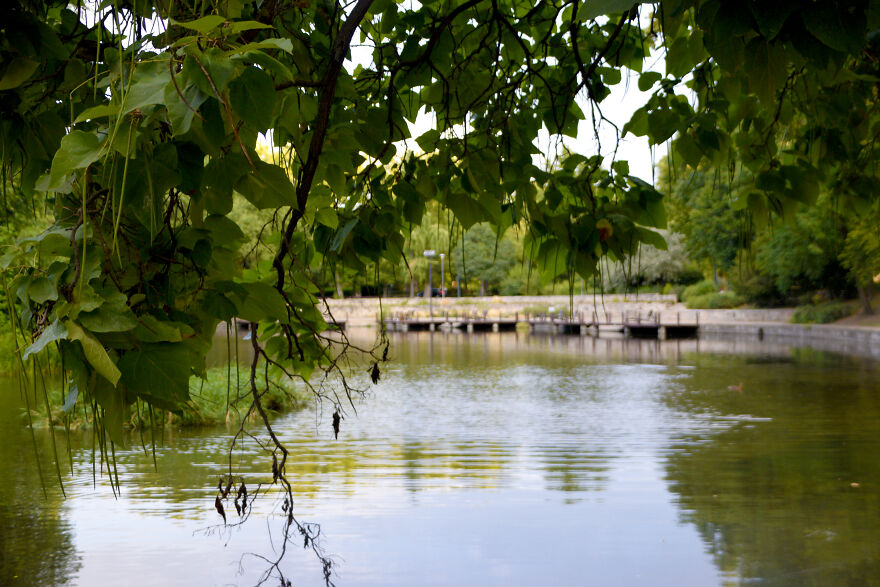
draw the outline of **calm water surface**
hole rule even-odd
[[[298,518],[322,524],[322,544],[337,566],[337,585],[717,585],[756,582],[772,585],[880,585],[880,365],[874,361],[755,343],[668,342],[514,335],[455,335],[423,333],[392,338],[392,360],[379,384],[345,416],[338,441],[333,439],[328,413],[314,408],[282,418],[275,424],[292,454],[289,475],[296,488]],[[58,437],[64,465],[65,500],[54,481],[49,435],[42,429],[32,438],[16,408],[0,413],[0,576],[1,585],[251,585],[267,566],[251,553],[270,556],[280,539],[272,530],[280,512],[277,496],[266,492],[257,500],[252,518],[241,526],[223,527],[213,507],[217,478],[228,461],[228,430],[167,431],[157,441],[158,472],[133,436],[130,448],[116,451],[123,493],[115,499],[105,475],[93,474],[89,434]],[[285,558],[284,569],[297,585],[321,585],[321,573],[312,555],[297,548]],[[271,465],[251,442],[231,456],[253,490]],[[19,400],[16,386],[0,387],[4,407]],[[33,456],[34,443],[42,456],[42,471]],[[39,475],[48,478],[45,497]]]

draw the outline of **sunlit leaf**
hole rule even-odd
[[[68,338],[80,342],[86,359],[95,371],[115,386],[121,376],[120,371],[116,364],[114,363],[101,343],[97,338],[74,322],[68,321],[66,325],[68,332]]]

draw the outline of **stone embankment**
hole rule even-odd
[[[799,346],[808,346],[847,353],[880,357],[880,328],[837,324],[823,325],[790,324],[794,309],[779,309],[692,310],[677,302],[673,295],[643,294],[625,296],[614,295],[598,296],[532,296],[445,298],[435,298],[430,302],[423,298],[388,298],[380,300],[376,298],[352,298],[328,301],[335,320],[346,322],[347,327],[376,327],[380,317],[398,314],[427,317],[432,310],[435,316],[442,315],[483,314],[489,317],[500,317],[541,313],[553,314],[563,311],[588,318],[595,315],[601,321],[618,317],[623,313],[658,316],[661,323],[699,323],[699,338],[721,340],[726,338],[749,339]]]
[[[377,298],[353,298],[328,300],[334,318],[351,326],[375,326],[381,317],[404,313],[413,317],[428,317],[432,311],[435,316],[483,313],[488,317],[511,317],[517,314],[571,314],[589,320],[592,316],[602,322],[619,317],[622,313],[659,316],[662,323],[674,322],[708,324],[788,322],[794,311],[790,309],[731,310],[692,310],[677,302],[674,295],[648,294],[622,296],[609,294],[604,296],[583,295],[573,296],[526,296],[456,297],[427,299],[423,298],[385,298],[381,301]]]

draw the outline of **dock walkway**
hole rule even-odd
[[[580,313],[570,316],[563,312],[551,314],[516,313],[512,316],[489,316],[487,311],[454,314],[448,312],[426,317],[410,312],[400,312],[388,316],[383,322],[387,330],[404,332],[413,331],[462,330],[468,332],[490,332],[513,331],[521,324],[531,332],[546,332],[564,334],[596,335],[612,332],[638,338],[686,338],[698,336],[699,321],[697,312],[682,318],[682,313],[643,312],[595,313],[591,316]]]

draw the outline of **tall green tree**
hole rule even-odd
[[[734,178],[728,178],[703,166],[695,168],[682,168],[675,174],[675,178],[665,177],[669,187],[667,202],[672,212],[672,228],[685,236],[687,250],[691,258],[711,268],[713,277],[717,279],[718,272],[727,272],[734,264],[740,250],[748,244],[749,214],[734,209],[736,197],[744,197],[743,189],[754,185],[754,180],[741,172]],[[666,161],[661,176],[674,175],[667,169],[670,162]]]
[[[455,248],[454,263],[456,275],[460,277],[464,283],[474,279],[479,282],[480,296],[485,296],[491,291],[496,291],[515,263],[515,244],[507,239],[494,233],[487,224],[479,224],[472,227],[465,233],[460,246]]]

